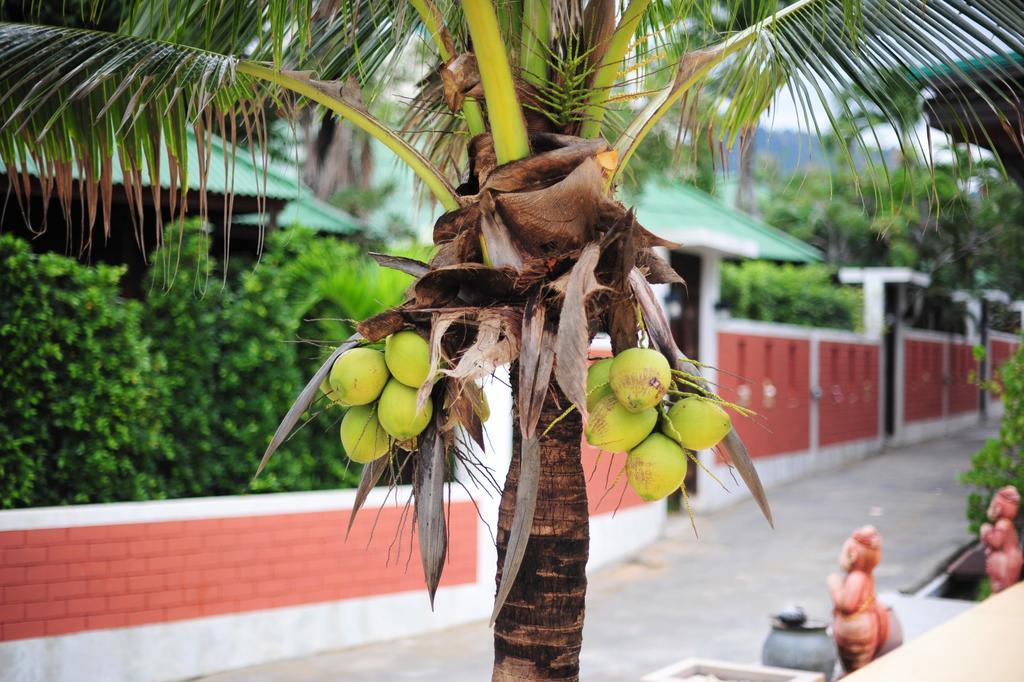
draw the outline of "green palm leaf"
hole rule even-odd
[[[141,204],[142,180],[152,183],[156,206],[160,206],[160,156],[165,153],[170,161],[170,186],[180,188],[177,206],[181,211],[190,171],[204,175],[203,169],[189,169],[185,131],[194,130],[204,150],[213,132],[224,133],[237,127],[254,132],[260,127],[256,97],[260,91],[253,79],[237,72],[238,61],[232,57],[160,41],[80,29],[0,23],[0,156],[13,182],[17,190],[28,191],[27,176],[18,175],[32,165],[39,176],[46,199],[55,193],[68,212],[73,190],[73,178],[101,191],[102,198],[94,191],[84,192],[87,214],[95,215],[98,201],[102,203],[105,217],[109,211],[111,163],[120,163],[133,207]]]
[[[686,111],[696,139],[701,129],[712,129],[713,137],[731,144],[745,130],[757,125],[778,94],[791,97],[804,125],[820,136],[842,128],[841,121],[863,108],[879,114],[866,131],[870,137],[882,126],[898,130],[907,156],[926,154],[926,142],[907,135],[905,92],[924,89],[923,75],[962,80],[1009,126],[1003,105],[1022,106],[1009,95],[989,95],[979,86],[986,81],[1010,83],[1023,72],[1018,55],[1024,54],[1024,13],[1004,0],[837,0],[802,0],[780,10],[778,2],[765,2],[753,16],[761,19],[745,30],[718,34],[702,45],[690,26],[676,37],[665,40],[665,54],[687,50],[674,65],[672,81],[652,91],[644,107],[615,142],[623,163],[627,162],[641,140],[672,107],[685,98],[701,93],[703,106]],[[681,17],[670,17],[661,6],[648,13],[647,30],[656,24],[666,29]],[[960,124],[967,130],[977,126],[976,119],[966,112]],[[641,83],[656,82],[658,68],[650,66]],[[867,145],[858,135],[855,144]]]
[[[261,4],[240,3],[239,27],[213,11],[219,4],[195,2],[176,7],[163,24],[155,19],[172,10],[148,5],[132,9],[122,28],[133,35],[73,28],[0,23],[0,156],[19,201],[31,190],[28,170],[38,177],[46,204],[55,194],[69,219],[72,199],[80,188],[89,228],[100,212],[109,233],[112,163],[119,163],[137,227],[140,231],[144,186],[150,187],[158,221],[161,213],[161,184],[171,187],[169,210],[175,218],[185,215],[190,173],[199,176],[199,217],[205,219],[205,181],[211,135],[222,137],[230,159],[242,152],[264,161],[266,106],[308,100],[340,115],[375,137],[405,160],[449,210],[457,205],[450,185],[416,150],[367,113],[360,100],[343,93],[339,84],[311,78],[303,73],[285,72],[200,46],[220,41],[228,48],[249,44],[251,54],[302,65],[304,59],[324,61],[328,69],[358,43],[308,50],[301,20],[288,24],[289,41],[275,44],[276,36],[265,45],[254,37],[262,21],[271,21]],[[363,17],[346,23],[333,14],[334,29],[321,33],[322,40],[346,27],[364,35],[364,27],[381,17],[368,8]],[[379,50],[369,50],[371,68],[394,49],[382,41]],[[199,142],[198,164],[189,162],[187,138],[192,133]],[[188,31],[177,22],[197,22],[206,15],[216,26]],[[341,77],[355,72],[363,62],[356,58],[333,70]],[[167,157],[170,177],[160,178],[161,157]],[[234,165],[224,169],[230,180]]]

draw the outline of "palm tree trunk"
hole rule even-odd
[[[585,573],[589,549],[589,518],[586,485],[580,454],[582,423],[578,412],[574,411],[542,438],[540,448],[541,470],[537,506],[525,557],[516,580],[494,626],[495,658],[492,679],[496,682],[532,680],[578,680],[587,581]],[[515,428],[513,455],[500,506],[497,537],[499,585],[513,514],[520,467],[520,434]],[[569,403],[554,385],[545,403],[538,428],[541,432],[558,417]]]

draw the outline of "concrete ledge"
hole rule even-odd
[[[0,677],[11,682],[79,682],[86,680],[109,682],[169,682],[246,666],[441,629],[487,617],[493,600],[493,580],[472,585],[438,589],[434,613],[423,590],[398,594],[252,612],[126,628],[90,631],[63,636],[0,643]]]
[[[984,680],[990,682],[1016,682],[1022,679],[1024,668],[1024,649],[1020,645],[1020,633],[1024,631],[1024,584],[1019,584],[990,598],[844,678],[848,682],[889,682],[897,680],[927,680],[931,682],[961,682],[969,680]]]
[[[830,469],[877,454],[882,448],[882,441],[878,438],[870,438],[789,454],[754,459],[753,463],[766,490],[811,474]],[[703,450],[700,454],[701,462],[724,483],[730,486],[730,490],[724,490],[704,472],[700,472],[700,491],[691,500],[695,509],[710,511],[722,508],[748,498],[750,493],[742,482],[731,486],[733,479],[728,467],[718,462],[715,453]]]
[[[927,420],[915,421],[903,424],[901,430],[886,443],[890,446],[901,446],[919,443],[932,439],[955,433],[980,424],[980,415],[974,411],[962,414]]]
[[[355,489],[304,492],[260,494],[131,502],[44,507],[0,511],[0,531],[58,528],[218,518],[227,518],[352,509],[356,494]],[[390,492],[384,488],[376,488],[371,491],[364,505],[368,509],[384,506],[403,506],[411,493],[411,486],[399,486]],[[452,502],[468,501],[471,497],[458,486],[452,486],[451,497]]]

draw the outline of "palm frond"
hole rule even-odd
[[[309,47],[311,30],[316,12],[324,4],[305,0],[232,0],[213,2],[206,0],[128,0],[122,7],[123,17],[119,33],[227,54],[244,55],[254,59],[271,61],[279,67],[293,46]]]
[[[68,216],[76,181],[87,188],[82,198],[90,223],[101,203],[105,223],[109,231],[112,163],[120,163],[130,207],[137,209],[142,205],[144,183],[151,185],[154,203],[159,210],[162,183],[170,185],[171,214],[184,212],[190,172],[200,174],[200,213],[205,208],[205,162],[213,134],[234,138],[240,130],[254,140],[262,135],[260,91],[249,77],[237,72],[238,61],[233,57],[158,41],[88,30],[0,23],[0,155],[13,188],[20,197],[30,191],[28,170],[35,170],[46,203],[55,194]],[[197,136],[200,168],[190,168],[186,142],[189,130]],[[163,154],[168,160],[170,178],[159,178]]]
[[[235,57],[164,41],[81,29],[0,23],[0,157],[19,202],[32,188],[29,171],[39,179],[45,206],[54,195],[59,199],[69,225],[72,199],[78,191],[84,204],[85,227],[90,229],[99,211],[109,234],[113,163],[119,163],[125,191],[140,233],[144,187],[149,186],[159,222],[162,196],[167,196],[170,215],[183,218],[188,204],[189,176],[199,177],[198,216],[206,219],[206,187],[212,136],[220,137],[226,149],[228,187],[233,186],[234,156],[243,146],[258,167],[266,164],[265,108],[296,98],[311,101],[351,122],[388,146],[414,169],[423,182],[450,211],[458,204],[447,180],[410,145],[369,114],[359,101],[346,96],[340,84],[310,78],[307,74],[283,72]],[[186,147],[190,133],[198,140],[198,159],[190,162]],[[160,178],[162,158],[172,177]]]
[[[821,137],[837,129],[861,108],[871,108],[877,115],[864,132],[871,138],[884,126],[898,130],[905,157],[925,155],[927,141],[916,138],[905,124],[906,100],[902,93],[922,90],[928,85],[956,79],[960,86],[945,96],[961,100],[965,91],[980,95],[1004,125],[1021,131],[1021,122],[1009,120],[1006,109],[1021,111],[1024,104],[1016,100],[1010,87],[997,88],[1002,94],[991,94],[981,86],[988,81],[1006,86],[1021,76],[1024,66],[1018,57],[1024,52],[1024,12],[1005,0],[871,0],[801,0],[767,15],[749,27],[697,49],[691,32],[685,36],[690,48],[674,65],[670,82],[651,92],[644,107],[616,141],[622,168],[645,135],[679,101],[701,95],[705,106],[689,110],[691,128],[712,130],[714,137],[730,144],[759,121],[781,92],[793,99],[804,126]],[[976,116],[964,111],[960,125],[984,138]],[[860,134],[852,142],[867,147]],[[661,26],[667,26],[668,18],[661,16]]]

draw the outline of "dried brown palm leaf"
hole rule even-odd
[[[421,556],[425,578],[432,608],[436,591],[441,577],[447,550],[447,531],[445,518],[444,489],[446,456],[447,452],[442,436],[441,427],[443,417],[441,409],[435,409],[433,422],[421,436],[418,461],[413,483],[413,490]]]
[[[374,460],[364,465],[346,530],[346,540],[350,534],[357,515],[365,502],[370,492],[374,488],[391,465],[391,454]]]
[[[475,55],[470,52],[457,55],[441,68],[439,72],[443,85],[444,98],[450,110],[454,112],[461,110],[465,97],[472,97],[479,98],[483,96],[480,75]]]
[[[402,308],[393,308],[366,319],[356,325],[357,330],[362,337],[371,342],[377,342],[405,327],[407,323],[406,317]]]
[[[495,204],[506,225],[516,240],[525,245],[532,255],[541,255],[564,249],[577,249],[592,240],[602,205],[610,201],[604,195],[602,170],[594,158],[586,158],[563,179],[545,188],[531,191],[502,193],[495,196]]]
[[[533,134],[530,139],[534,146],[546,146],[551,148],[526,158],[494,168],[485,179],[480,180],[481,186],[496,192],[516,192],[533,191],[549,187],[567,177],[587,160],[609,149],[609,145],[603,140],[583,140],[570,136],[550,134]]]
[[[443,412],[448,416],[442,428],[446,433],[458,428],[462,428],[482,451],[486,450],[483,430],[482,415],[485,410],[485,399],[481,388],[475,382],[449,378],[445,382],[445,386]]]
[[[527,255],[526,251],[516,243],[501,217],[496,211],[491,193],[485,189],[480,196],[480,230],[483,242],[486,246],[486,257],[494,267],[509,267],[517,271],[522,271],[524,260]]]
[[[587,309],[587,302],[590,296],[602,288],[593,274],[601,254],[598,243],[590,243],[583,250],[569,277],[561,312],[555,344],[556,361],[555,377],[565,396],[575,405],[582,415],[587,416],[585,380],[590,337]]]
[[[543,405],[548,393],[555,355],[555,334],[547,320],[546,307],[543,300],[538,296],[528,302],[524,311],[521,344],[519,359],[519,397],[518,401],[519,427],[524,439],[534,436]]]
[[[453,369],[446,372],[451,377],[464,380],[479,380],[494,373],[497,369],[514,361],[519,353],[521,313],[510,308],[482,308],[477,315],[477,330],[475,338],[464,350]]]
[[[500,269],[477,263],[461,263],[433,269],[418,280],[414,286],[416,306],[420,308],[430,308],[455,305],[460,306],[467,304],[475,305],[500,302],[507,299],[513,293],[514,273],[507,269]]]
[[[449,358],[445,354],[443,344],[444,337],[451,325],[463,317],[466,313],[460,310],[433,313],[430,328],[429,350],[430,348],[428,378],[419,389],[417,393],[417,411],[424,409],[437,380],[442,361],[447,362]]]
[[[512,524],[506,546],[505,558],[501,568],[499,584],[490,621],[492,627],[501,610],[516,579],[525,554],[535,515],[541,471],[539,436],[536,434],[530,438],[523,439],[520,450],[520,468]]]
[[[417,278],[421,277],[429,271],[429,265],[418,260],[406,257],[373,252],[369,252],[369,256],[382,267],[396,270],[410,275]]]

